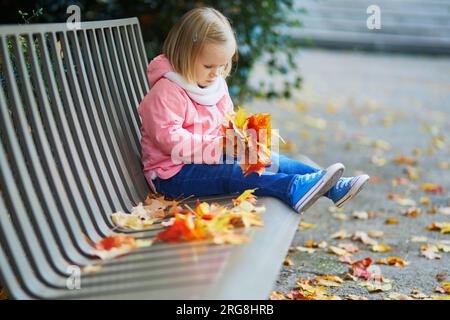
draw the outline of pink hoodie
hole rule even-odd
[[[202,105],[191,99],[185,90],[177,84],[163,76],[168,72],[174,70],[168,59],[162,54],[155,58],[148,64],[147,73],[150,89],[139,106],[138,111],[142,119],[141,134],[142,158],[144,175],[153,188],[151,179],[157,176],[163,179],[167,179],[177,174],[186,163],[196,163],[203,153],[212,155],[202,162],[210,163],[220,163],[222,159],[222,141],[223,133],[221,125],[226,123],[226,114],[234,115],[233,104],[227,86],[223,96],[215,106],[208,106]],[[176,153],[178,157],[171,157],[172,152]]]

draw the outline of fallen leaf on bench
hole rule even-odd
[[[156,236],[156,240],[162,241],[173,242],[187,241],[198,240],[202,240],[210,238],[210,235],[206,232],[205,228],[201,225],[200,220],[194,219],[192,214],[189,213],[185,215],[177,214],[176,213],[174,223],[170,227],[165,230],[161,232]]]
[[[117,234],[117,235],[106,237],[94,245],[96,250],[91,253],[103,260],[111,259],[128,253],[140,247],[146,246],[150,246],[153,242],[149,240],[135,240],[134,237],[123,234]]]
[[[89,265],[82,268],[82,272],[87,274],[91,274],[99,272],[102,268],[102,265],[98,265],[100,264],[96,265]]]
[[[131,213],[129,214],[122,212],[117,212],[112,214],[112,220],[114,224],[120,227],[135,230],[144,230],[150,228],[155,222],[160,220],[166,217],[165,210],[172,203],[168,201],[161,199],[156,199],[147,197],[145,200],[145,206],[141,203],[131,209]]]

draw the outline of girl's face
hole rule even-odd
[[[195,75],[197,84],[201,87],[206,87],[212,84],[223,71],[228,61],[230,61],[235,51],[234,47],[232,43],[220,44],[222,45],[214,44],[205,44],[205,45],[199,55],[195,65]]]

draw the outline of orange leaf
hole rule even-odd
[[[99,250],[104,250],[109,251],[114,248],[119,248],[125,245],[129,245],[134,246],[136,240],[132,237],[124,234],[118,234],[116,235],[103,238],[101,241],[95,244],[95,248]]]
[[[197,240],[207,239],[210,238],[209,234],[203,229],[198,220],[194,220],[192,214],[188,213],[186,215],[176,214],[174,223],[169,227],[165,230],[156,235],[156,240],[171,242],[175,242]]]

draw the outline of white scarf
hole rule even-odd
[[[175,72],[168,72],[163,76],[166,78],[177,84],[186,91],[189,97],[193,100],[202,105],[211,106],[216,105],[219,100],[225,95],[225,81],[222,76],[218,76],[216,80],[212,84],[205,88],[201,88],[197,85],[187,83],[181,75]]]

